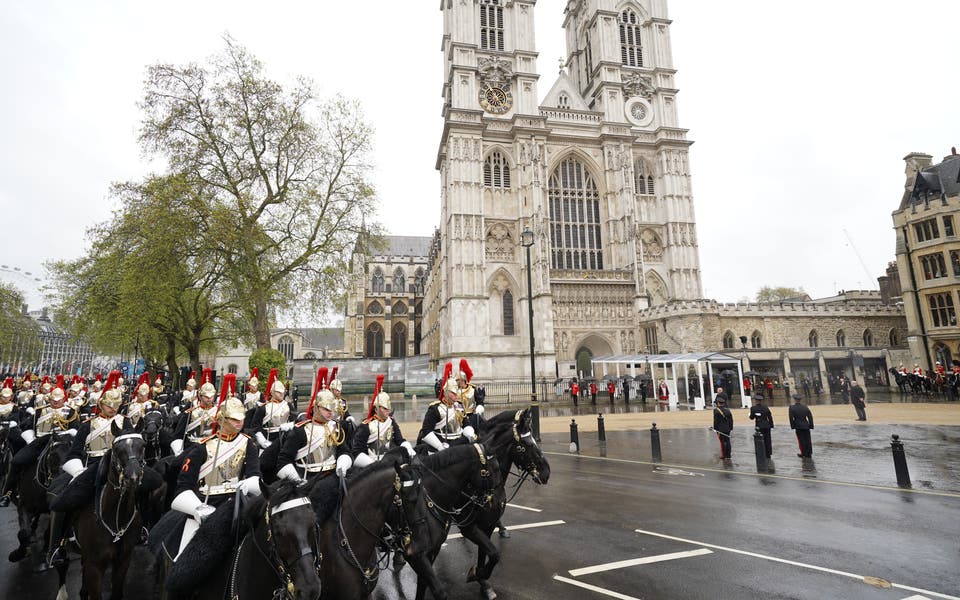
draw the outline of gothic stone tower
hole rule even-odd
[[[558,79],[538,107],[534,38],[534,0],[444,0],[445,122],[437,164],[442,179],[441,250],[431,274],[439,285],[439,360],[468,357],[483,376],[509,377],[529,375],[525,249],[519,245],[521,232],[528,227],[536,236],[531,252],[537,376],[569,376],[588,372],[590,356],[656,349],[656,340],[639,328],[638,312],[673,299],[696,299],[702,295],[685,131],[678,128],[665,1],[570,0],[564,22],[568,54]]]

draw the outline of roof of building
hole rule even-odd
[[[960,154],[950,154],[941,163],[927,167],[918,172],[911,195],[905,197],[900,208],[904,209],[912,203],[931,196],[938,197],[942,194],[949,197],[960,194]]]
[[[431,245],[432,237],[408,236],[385,236],[387,246],[383,254],[389,256],[400,256],[421,257],[426,258],[429,254]]]
[[[279,328],[271,330],[271,334],[276,334],[284,332],[289,332],[298,335],[302,338],[302,345],[304,349],[342,348],[343,344],[344,334],[342,327],[329,327],[327,328]]]

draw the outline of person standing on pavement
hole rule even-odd
[[[596,405],[597,390],[597,386],[595,381],[591,381],[589,385],[589,390],[591,397],[591,404]]]
[[[622,388],[625,405],[629,405],[630,388],[630,384],[628,380],[622,380]]]
[[[645,379],[640,381],[640,393],[641,403],[645,405],[646,404],[648,392],[647,387],[647,380]]]
[[[610,380],[607,384],[607,390],[610,404],[614,404],[614,397],[616,389],[616,385],[615,385],[614,381]]]
[[[839,383],[842,402],[845,404],[849,403],[850,399],[850,384],[848,379],[842,374],[839,379]]]
[[[574,406],[578,405],[579,396],[580,392],[580,387],[578,381],[575,379],[573,379],[571,385],[571,395],[573,400]]]
[[[797,394],[793,397],[796,403],[790,406],[788,413],[791,429],[795,430],[800,451],[797,456],[803,458],[807,458],[812,457],[812,451],[811,432],[814,428],[814,422],[812,414],[809,408],[801,403],[803,399],[801,395]]]
[[[726,460],[731,458],[731,440],[730,435],[733,428],[733,419],[731,411],[726,406],[726,402],[725,395],[718,395],[715,400],[716,405],[713,412],[713,418],[714,422],[713,429],[717,434],[720,443],[721,453],[721,459]]]
[[[749,418],[755,421],[755,426],[762,436],[764,441],[764,446],[767,458],[772,458],[772,451],[771,430],[774,426],[773,418],[769,408],[762,404],[763,396],[758,394],[754,396],[754,403],[749,414]]]
[[[723,387],[718,387],[716,390],[716,395],[714,400],[715,404],[722,400],[725,404],[729,400],[728,396],[724,391]]]
[[[850,380],[850,400],[854,406],[857,414],[857,421],[866,421],[865,406],[865,390],[854,380]]]

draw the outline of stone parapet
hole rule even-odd
[[[641,321],[671,317],[703,314],[727,317],[747,317],[824,316],[903,316],[903,305],[890,305],[879,303],[864,303],[860,302],[853,304],[840,303],[832,304],[802,303],[725,303],[712,300],[694,300],[673,302],[641,310],[638,314]]]

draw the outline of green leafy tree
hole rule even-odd
[[[58,317],[75,336],[81,336],[102,352],[115,354],[139,352],[150,366],[164,365],[169,372],[178,373],[178,357],[185,353],[193,369],[199,371],[201,350],[214,349],[217,342],[235,342],[241,335],[241,319],[230,294],[224,294],[221,287],[226,287],[221,260],[200,242],[208,227],[209,199],[178,176],[149,177],[144,182],[116,184],[112,192],[121,204],[111,219],[90,229],[87,235],[94,241],[89,252],[74,261],[55,262],[47,266],[53,277]]]
[[[357,103],[339,97],[318,103],[309,80],[299,79],[287,89],[266,76],[261,62],[228,37],[225,50],[206,65],[156,65],[148,69],[142,106],[144,116],[139,139],[147,153],[166,157],[171,171],[182,174],[188,185],[209,194],[209,213],[203,216],[207,228],[197,242],[221,257],[223,273],[231,283],[258,348],[270,347],[270,316],[278,311],[327,310],[344,288],[350,253],[361,230],[377,230],[368,219],[375,209],[374,191],[368,180],[372,130],[365,122]]]
[[[256,367],[261,376],[261,386],[266,386],[266,378],[271,369],[275,368],[278,369],[278,375],[281,381],[286,379],[286,362],[284,354],[277,349],[269,348],[261,348],[256,350],[249,356],[248,363],[249,371],[252,372]],[[264,392],[266,392],[265,387],[263,387]]]
[[[35,321],[24,312],[24,301],[22,293],[14,286],[0,282],[0,366],[9,365],[11,371],[18,366],[23,370],[35,364],[42,350],[42,344],[39,337],[39,327]]]
[[[776,302],[786,300],[809,300],[809,296],[805,292],[802,287],[798,288],[786,287],[775,287],[765,286],[759,289],[756,295],[756,302]]]

